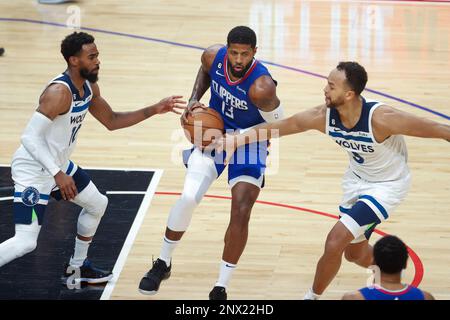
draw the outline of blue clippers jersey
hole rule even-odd
[[[266,67],[261,63],[255,59],[246,74],[240,79],[234,82],[229,79],[227,71],[227,47],[223,47],[217,53],[209,72],[211,79],[211,98],[209,104],[213,109],[220,113],[224,121],[225,129],[243,129],[251,127],[261,123],[265,121],[260,114],[258,109],[251,101],[248,95],[250,87],[258,77],[265,75],[271,76]]]
[[[366,287],[359,290],[362,295],[364,296],[365,300],[425,300],[425,296],[421,290],[415,287],[408,285],[406,288],[400,291],[388,291],[384,289],[377,287]]]

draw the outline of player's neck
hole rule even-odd
[[[405,288],[405,284],[401,283],[401,274],[386,274],[382,273],[380,277],[381,287],[386,289],[389,290],[401,290]]]
[[[78,90],[80,93],[81,95],[83,88],[83,84],[84,86],[85,79],[80,76],[79,72],[77,72],[69,68],[66,71],[66,72],[69,76],[73,84]]]
[[[362,99],[358,97],[348,102],[337,107],[336,108],[342,123],[345,127],[350,129],[354,127],[358,122],[361,116],[362,110]]]

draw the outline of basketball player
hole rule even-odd
[[[375,283],[371,286],[360,289],[358,291],[347,293],[342,297],[342,300],[434,300],[434,297],[429,293],[412,286],[401,283],[401,274],[403,269],[406,269],[408,256],[407,246],[397,237],[388,235],[377,241],[373,247],[373,255],[374,259],[373,263],[378,267],[375,272],[380,274],[375,276],[375,280],[379,275],[379,283]]]
[[[341,62],[329,75],[324,91],[325,97],[325,104],[294,115],[284,120],[256,126],[253,130],[239,135],[222,137],[214,143],[218,152],[226,148],[228,156],[233,152],[236,146],[240,146],[250,139],[263,140],[268,139],[273,135],[283,136],[314,129],[328,135],[349,154],[350,163],[342,182],[344,194],[339,209],[341,213],[340,219],[331,230],[326,240],[324,252],[317,265],[313,286],[306,295],[304,299],[318,299],[336,275],[340,267],[343,253],[348,260],[366,268],[372,263],[372,248],[368,243],[369,238],[375,227],[389,216],[406,196],[410,183],[410,173],[407,164],[407,150],[403,135],[408,135],[417,137],[450,139],[450,126],[421,118],[394,108],[377,101],[366,99],[360,95],[367,83],[367,74],[364,68],[356,62]]]
[[[261,123],[274,121],[282,116],[282,107],[276,93],[276,84],[265,66],[255,58],[256,50],[256,35],[252,29],[244,26],[237,26],[230,31],[227,38],[227,46],[214,45],[206,49],[201,56],[201,65],[196,78],[187,111],[183,115],[182,120],[186,121],[187,113],[197,107],[207,108],[199,102],[206,91],[211,87],[211,97],[209,106],[221,114],[226,130],[238,131]],[[266,143],[244,146],[239,152],[247,157],[245,162],[236,160],[228,166],[228,180],[232,196],[230,220],[224,239],[224,246],[218,279],[209,295],[210,300],[225,300],[227,296],[226,290],[233,272],[245,247],[248,236],[248,226],[252,207],[257,199],[264,182],[265,163],[267,154]],[[211,185],[225,169],[222,159],[194,147],[185,154],[187,169],[183,193],[170,212],[159,258],[153,262],[153,266],[140,282],[139,291],[144,294],[154,294],[158,291],[161,281],[170,277],[172,253],[189,225],[193,212]]]
[[[67,70],[49,82],[40,97],[38,107],[25,129],[21,139],[21,144],[13,157],[11,169],[15,189],[13,206],[15,226],[15,236],[0,244],[0,267],[36,249],[38,235],[44,219],[45,210],[50,197],[72,201],[83,208],[78,219],[74,252],[69,263],[71,267],[80,268],[80,282],[97,283],[108,281],[113,275],[109,272],[101,271],[93,266],[87,258],[88,249],[90,244],[108,204],[108,198],[100,193],[85,171],[69,159],[75,147],[77,136],[88,111],[110,131],[131,126],[156,114],[162,114],[170,111],[180,114],[176,109],[184,109],[179,96],[168,97],[154,105],[131,112],[114,112],[101,95],[97,82],[100,62],[98,57],[99,53],[91,35],[81,32],[74,32],[66,37],[61,44],[61,52],[67,63]]]

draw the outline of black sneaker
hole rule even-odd
[[[145,275],[141,280],[139,286],[139,290],[142,294],[151,295],[156,294],[159,289],[161,281],[169,278],[171,274],[171,269],[172,263],[168,268],[165,261],[158,258],[156,261],[153,261],[153,265],[151,269]]]
[[[225,287],[215,286],[209,294],[209,299],[212,300],[227,300],[227,295]]]
[[[96,268],[87,258],[79,268],[78,272],[77,268],[69,265],[66,265],[65,273],[65,277],[69,278],[76,276],[72,280],[76,282],[93,284],[97,284],[104,283],[112,279],[113,275],[111,271],[107,271]]]

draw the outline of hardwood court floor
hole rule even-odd
[[[236,25],[250,25],[258,35],[258,59],[266,61],[273,76],[279,83],[277,92],[288,115],[323,102],[324,77],[341,60],[356,60],[365,66],[369,74],[367,97],[377,99],[417,115],[445,123],[449,123],[450,79],[450,5],[445,3],[366,1],[213,1],[155,1],[80,1],[76,4],[81,11],[81,26],[95,36],[102,63],[99,83],[102,94],[116,111],[130,110],[151,103],[171,94],[182,94],[188,99],[200,62],[201,49],[216,43],[224,43],[229,30]],[[71,31],[65,27],[73,9],[70,5],[39,5],[36,0],[0,2],[0,45],[6,48],[5,56],[0,58],[0,163],[8,164],[19,143],[21,133],[36,106],[38,96],[46,82],[66,68],[59,51],[60,40]],[[316,263],[320,256],[327,233],[336,221],[332,218],[307,212],[256,203],[253,210],[248,244],[228,290],[229,297],[235,299],[300,299],[312,283]],[[172,278],[163,284],[157,296],[149,297],[138,294],[137,287],[140,279],[149,267],[152,255],[158,256],[167,216],[177,196],[156,194],[111,297],[117,299],[205,299],[217,278],[223,245],[223,237],[229,218],[229,201],[206,197],[195,212],[191,226],[175,253]],[[380,226],[380,230],[400,236],[419,256],[424,268],[421,287],[432,292],[439,299],[450,299],[450,146],[446,141],[408,138],[409,160],[413,181],[409,195],[389,220]],[[185,170],[178,156],[182,145],[187,145],[180,131],[178,115],[165,115],[156,117],[134,127],[110,133],[89,116],[79,135],[78,145],[72,159],[83,166],[154,168],[165,169],[157,192],[181,192]],[[344,152],[326,136],[312,132],[284,138],[271,154],[279,156],[259,199],[336,214],[341,195],[340,180],[348,161]],[[344,261],[339,274],[324,295],[324,299],[339,299],[344,292],[364,286],[368,275],[365,270]],[[227,196],[231,194],[222,176],[207,194]],[[411,260],[404,279],[411,282],[415,272]],[[372,243],[380,236],[374,234]]]

